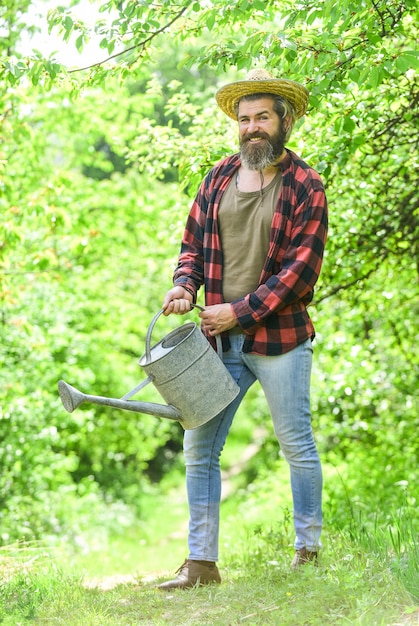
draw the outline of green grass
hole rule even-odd
[[[5,626],[18,626],[26,624],[80,626],[194,625],[207,626],[259,625],[298,626],[399,626],[419,624],[419,549],[417,537],[407,511],[393,519],[391,526],[375,523],[367,524],[350,518],[346,529],[325,528],[320,567],[307,566],[296,572],[290,570],[293,540],[287,477],[285,473],[279,479],[276,491],[265,476],[258,485],[242,491],[223,503],[222,512],[220,569],[223,580],[222,585],[165,593],[156,590],[156,582],[171,577],[186,555],[185,549],[187,513],[183,486],[166,494],[150,495],[147,518],[138,526],[91,549],[85,543],[80,550],[68,546],[47,550],[40,545],[16,545],[0,551],[0,623]],[[129,577],[127,584],[114,584]]]
[[[120,585],[108,591],[84,588],[82,579],[55,570],[19,574],[2,587],[2,624],[18,626],[32,622],[39,624],[64,624],[70,626],[92,626],[152,624],[158,625],[194,624],[227,626],[235,624],[296,626],[305,625],[390,625],[414,623],[406,621],[410,617],[417,620],[413,601],[385,563],[368,555],[356,554],[352,546],[341,541],[322,558],[322,566],[317,569],[309,566],[297,572],[289,571],[289,559],[284,556],[272,563],[262,563],[260,559],[243,555],[247,563],[240,559],[223,564],[223,585],[168,593],[159,592],[152,581],[137,585]]]

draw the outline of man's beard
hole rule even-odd
[[[264,132],[253,133],[249,133],[240,138],[240,153],[242,165],[251,170],[262,170],[273,164],[283,153],[285,142],[285,132],[281,127],[275,135],[271,136]],[[256,144],[249,140],[257,137],[267,140]]]

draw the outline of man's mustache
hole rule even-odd
[[[252,139],[262,138],[268,140],[270,140],[270,136],[266,133],[262,131],[261,132],[247,133],[243,135],[241,140],[242,142],[249,141]]]

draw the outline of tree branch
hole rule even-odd
[[[382,11],[380,8],[377,0],[372,0],[372,4],[379,17],[381,25],[381,37],[385,37],[390,33],[386,26],[386,21],[389,17],[391,21],[391,29],[393,29],[401,18],[405,9],[405,3],[402,1],[396,9],[396,14],[393,14],[389,7],[387,5]]]
[[[338,294],[341,291],[349,289],[358,283],[369,278],[371,274],[373,274],[377,269],[378,264],[374,268],[370,269],[366,274],[356,277],[354,280],[347,283],[338,285],[322,296],[315,300],[314,305],[318,304],[323,301]]]
[[[154,32],[144,40],[132,46],[110,56],[103,60],[81,68],[77,68],[69,71],[69,73],[73,73],[82,71],[96,67],[101,65],[109,61],[135,49],[141,47],[143,48],[158,35],[168,29],[174,22],[180,18],[187,9],[187,6],[185,6],[177,13],[171,21]]]
[[[373,0],[372,0],[372,4],[379,17],[379,18],[381,25],[381,34],[380,32],[381,37],[385,37],[387,34],[387,32],[385,24],[385,18],[383,13],[378,6],[378,3]]]

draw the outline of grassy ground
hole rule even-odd
[[[185,557],[186,518],[187,514],[183,489],[174,490],[169,496],[154,496],[150,503],[148,519],[143,526],[103,544],[93,542],[79,551],[55,550],[51,552],[38,545],[9,547],[0,553],[2,583],[0,590],[0,623],[6,626],[29,624],[78,626],[191,625],[211,626],[256,625],[301,626],[374,626],[419,625],[419,595],[409,594],[399,575],[400,562],[378,536],[365,541],[345,533],[326,529],[320,567],[307,566],[294,573],[288,566],[293,555],[287,481],[284,475],[282,494],[266,490],[262,493],[245,492],[223,503],[220,570],[223,580],[221,585],[167,593],[158,592],[156,582],[172,576]],[[281,501],[281,519],[273,518],[275,500]]]

